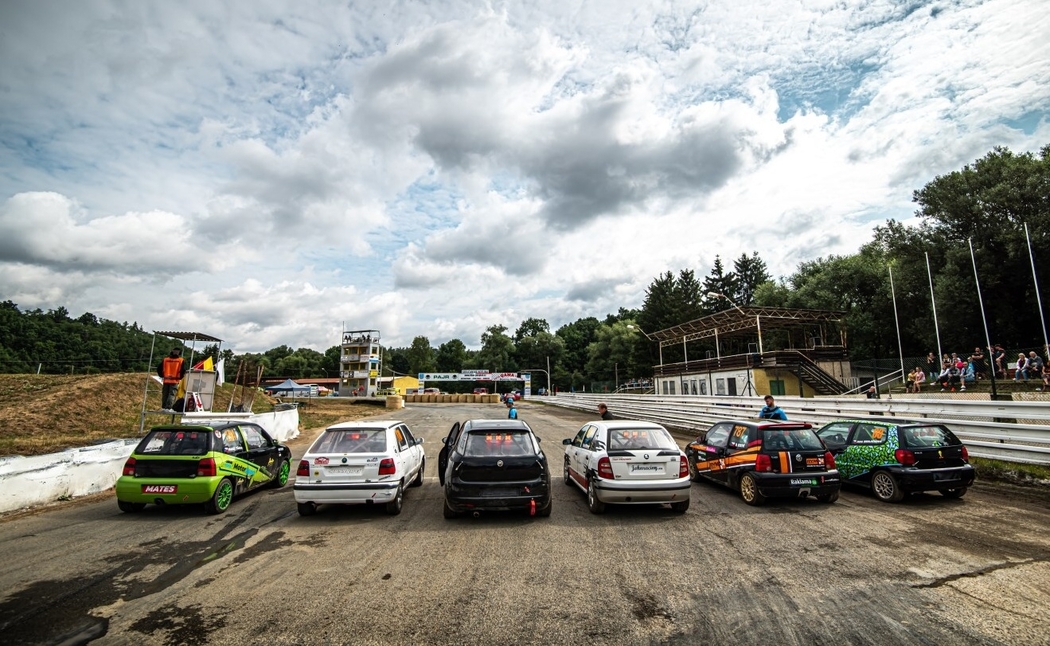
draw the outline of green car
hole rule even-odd
[[[209,513],[221,513],[227,509],[235,495],[264,486],[283,487],[289,478],[291,450],[272,438],[259,425],[238,421],[222,421],[193,426],[171,425],[153,427],[138,445],[124,465],[123,473],[116,483],[116,494],[120,510],[128,513],[141,511],[147,504],[203,504]]]

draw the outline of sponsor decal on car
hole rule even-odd
[[[142,494],[175,494],[177,491],[177,485],[142,485]]]
[[[806,466],[824,466],[824,457],[810,457],[806,459]]]
[[[790,485],[795,486],[795,485],[808,486],[816,485],[817,483],[816,479],[805,478],[792,478],[790,481]]]
[[[317,465],[325,465],[329,464],[329,459],[326,457],[316,457],[314,460],[314,464]]]

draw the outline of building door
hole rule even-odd
[[[736,378],[727,378],[728,396],[737,396],[738,394],[736,382]]]

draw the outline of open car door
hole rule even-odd
[[[447,436],[442,441],[443,446],[440,450],[438,458],[438,474],[440,486],[443,486],[445,482],[445,474],[449,460],[449,456],[454,447],[459,435],[461,424],[457,421],[451,428]]]

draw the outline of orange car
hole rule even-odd
[[[838,499],[841,481],[833,456],[807,423],[746,420],[746,421],[718,421],[686,448],[692,480],[705,478],[737,490],[748,505],[760,505],[768,498],[794,498],[811,496],[822,502],[831,503]]]

